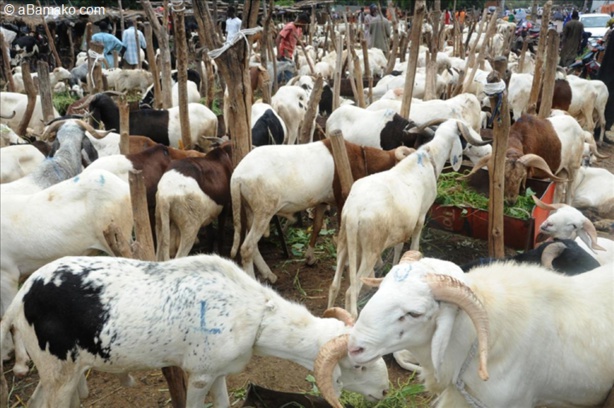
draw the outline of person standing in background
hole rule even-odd
[[[381,49],[387,57],[389,50],[389,41],[391,34],[391,29],[390,22],[381,15],[375,5],[371,5],[370,10],[372,18],[369,29],[370,33],[370,43],[369,48],[373,48],[373,47]]]
[[[294,52],[298,41],[301,41],[303,28],[309,24],[310,18],[305,12],[298,15],[295,21],[286,24],[276,38],[277,56],[278,66],[282,65],[284,70],[278,71],[278,82],[282,84],[286,83],[294,74],[296,70],[293,59]],[[283,62],[285,64],[279,64]]]
[[[226,44],[231,43],[234,38],[240,30],[242,22],[235,14],[236,12],[234,6],[229,6],[227,10],[226,31],[227,36],[226,37]]]
[[[579,48],[583,38],[584,28],[583,23],[579,21],[578,11],[574,10],[571,16],[571,20],[564,26],[561,43],[560,59],[559,66],[566,67],[574,62],[579,52]]]
[[[114,64],[113,51],[117,51],[119,53],[124,48],[124,44],[115,36],[109,33],[108,24],[104,21],[99,23],[100,32],[92,35],[91,40],[97,42],[104,44],[104,56],[109,68],[114,68]]]
[[[140,30],[137,30],[132,20],[127,20],[126,25],[127,29],[124,30],[122,37],[122,41],[125,47],[125,51],[123,57],[123,67],[129,69],[134,69],[138,63],[140,48],[146,49],[146,42],[144,36]],[[137,45],[136,36],[138,35],[139,43]],[[137,34],[135,36],[135,29]]]

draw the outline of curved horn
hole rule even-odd
[[[69,119],[62,119],[64,120],[59,120],[55,122],[46,128],[40,137],[41,140],[46,141],[48,140],[50,135],[53,133],[57,132],[57,130]]]
[[[348,334],[344,334],[330,340],[321,347],[314,364],[314,374],[316,379],[316,383],[319,389],[321,394],[332,407],[337,408],[343,408],[335,392],[333,384],[333,371],[339,360],[346,356],[348,351]]]
[[[421,253],[419,251],[413,250],[409,250],[404,253],[401,258],[399,262],[399,264],[401,264],[415,262],[419,261],[423,257]]]
[[[89,105],[96,96],[98,94],[91,94],[93,95],[89,95],[84,102],[78,105],[74,106],[73,105],[73,110],[78,110],[83,108]]]
[[[421,133],[425,129],[428,127],[432,126],[439,125],[447,120],[448,119],[442,118],[437,118],[439,119],[434,119],[427,122],[419,126],[414,127],[408,131],[410,132],[408,133]]]
[[[14,109],[13,112],[11,116],[4,116],[0,115],[0,118],[5,119],[11,119],[16,116],[16,112]]]
[[[426,275],[425,279],[429,286],[435,299],[455,304],[467,313],[474,325],[478,336],[479,360],[479,367],[478,372],[481,379],[487,381],[489,376],[487,369],[489,329],[488,316],[486,310],[481,302],[469,287],[457,279],[451,276],[431,273]]]
[[[355,320],[348,311],[342,308],[338,307],[332,307],[324,311],[323,316],[325,318],[335,318],[345,323],[345,325],[350,327],[354,325]]]
[[[410,155],[416,151],[415,149],[404,146],[400,146],[395,149],[395,160],[400,161],[406,157]]]
[[[556,242],[548,245],[548,244],[542,253],[541,258],[541,264],[545,267],[550,269],[554,269],[552,264],[555,259],[562,254],[566,247],[564,243],[560,242]]]
[[[550,167],[543,158],[535,154],[526,154],[518,159],[518,161],[528,167],[533,167],[538,169],[546,173],[553,181],[558,182],[562,182],[567,181],[567,179],[561,178],[554,175],[551,171]]]
[[[472,169],[469,173],[463,176],[459,177],[460,180],[464,180],[469,179],[470,176],[474,174],[483,167],[488,165],[491,155],[489,154],[479,159]]]
[[[600,159],[605,159],[610,157],[610,155],[604,155],[598,152],[596,145],[592,144],[589,144],[590,147],[589,148],[591,153],[596,157]]]
[[[487,141],[479,140],[476,138],[471,134],[471,130],[462,122],[461,121],[457,121],[457,125],[460,132],[467,142],[475,146],[483,146],[491,143],[493,141]]]
[[[76,123],[81,126],[84,131],[88,131],[92,136],[98,139],[102,139],[110,133],[114,131],[114,129],[109,130],[105,131],[98,131],[92,127],[89,123],[86,122],[81,120],[75,119]]]
[[[555,211],[564,207],[566,205],[561,203],[553,204],[549,204],[545,203],[538,198],[537,196],[533,195],[532,197],[537,207],[538,207],[545,210],[551,211]]]
[[[84,118],[85,115],[79,115],[75,114],[73,115],[67,115],[59,117],[52,119],[45,123],[45,126],[49,126],[54,123],[60,121],[64,121],[72,119],[80,119]]]
[[[601,246],[597,243],[598,239],[597,232],[595,227],[591,221],[587,218],[585,218],[582,226],[590,238],[591,240],[591,248],[595,250],[601,250],[605,251],[606,249]]]

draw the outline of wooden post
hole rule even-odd
[[[320,100],[323,89],[323,79],[320,73],[318,74],[313,89],[311,93],[307,110],[300,128],[299,139],[299,143],[308,143],[312,141],[314,121],[317,114],[319,100]]]
[[[464,69],[460,74],[453,96],[457,95],[464,92],[466,83],[465,79],[468,74],[467,72],[470,67],[476,66],[475,50],[484,28],[488,10],[485,7],[482,19],[479,24],[478,29],[477,40],[472,46],[468,48],[469,42],[471,38],[473,32],[477,23],[473,21],[468,35],[466,43],[464,44],[464,48],[469,50]],[[462,36],[462,31],[460,35]]]
[[[344,17],[345,31],[346,53],[348,72],[348,77],[352,91],[355,100],[358,100],[358,94],[356,81],[357,79],[354,74],[354,61],[352,57],[353,40],[352,35],[353,30],[347,19],[347,12],[344,12],[343,17]],[[362,77],[360,76],[360,77],[362,81]]]
[[[140,53],[141,49],[140,43],[139,39],[138,20],[137,18],[134,18],[133,22],[135,41],[136,46],[137,50],[137,64],[136,69],[141,69],[142,67],[142,61]]]
[[[141,4],[147,16],[147,18],[151,23],[159,44],[162,64],[161,68],[162,74],[162,108],[169,109],[172,105],[172,99],[171,62],[171,56],[169,46],[169,38],[166,26],[166,20],[163,25],[160,24],[156,16],[149,0],[142,0]],[[166,11],[169,2],[165,1],[165,9]]]
[[[205,66],[206,76],[208,85],[206,99],[206,105],[210,108],[212,108],[215,96],[215,75],[212,62],[207,52],[203,52],[203,59]]]
[[[41,100],[43,119],[46,123],[47,122],[54,118],[52,98],[52,92],[50,84],[49,72],[49,68],[48,64],[44,61],[38,60],[38,70],[39,92]]]
[[[341,130],[335,130],[328,136],[331,141],[331,146],[335,165],[335,169],[338,173],[341,186],[341,192],[344,202],[347,197],[353,183],[353,178],[344,139]]]
[[[529,41],[525,39],[522,46],[517,68],[518,73],[522,73],[524,69],[524,67],[525,59]]]
[[[310,69],[311,75],[315,75],[315,70],[312,62],[310,58],[302,41],[299,40],[298,42],[300,45],[302,51],[307,61],[308,65]]]
[[[55,62],[57,67],[62,67],[62,63],[55,46],[55,41],[54,37],[50,31],[45,19],[45,15],[41,14],[41,18],[44,29],[48,39],[48,43],[54,57]],[[37,5],[42,9],[41,5],[40,0],[37,0]]]
[[[362,70],[360,66],[360,61],[353,47],[350,48],[351,53],[351,57],[353,61],[353,76],[356,83],[356,97],[358,106],[362,108],[366,108],[365,102],[363,84]],[[350,58],[350,56],[347,57]]]
[[[113,68],[118,68],[119,66],[119,55],[117,51],[115,50],[111,53],[113,53]]]
[[[118,0],[119,11],[120,17],[120,27],[122,34],[122,36],[125,28],[125,23],[123,11],[122,0]]]
[[[433,34],[430,42],[428,45],[429,49],[426,67],[426,75],[425,92],[424,101],[439,98],[436,94],[437,72],[437,56],[439,49],[440,30],[441,8],[441,0],[435,0],[434,4],[435,8],[432,14],[432,20]]]
[[[94,94],[102,91],[104,87],[103,86],[102,76],[101,63],[106,63],[106,59],[103,57],[102,60],[98,61],[97,60],[91,61],[92,65],[92,77],[93,75],[92,82],[91,93]],[[104,45],[101,43],[93,41],[88,42],[88,49],[90,49],[97,54],[104,55]]]
[[[535,64],[535,68],[531,90],[528,103],[527,112],[533,114],[536,112],[537,101],[541,88],[542,71],[548,33],[548,23],[544,24],[542,23],[536,56]],[[542,22],[548,22],[550,19],[552,4],[550,0],[544,5],[542,17]]]
[[[369,104],[372,103],[373,93],[373,76],[370,67],[368,49],[366,39],[363,37],[361,37],[361,44],[363,55],[364,70],[364,74],[367,78],[369,90],[367,99]]]
[[[126,100],[125,96],[121,96],[118,105],[120,116],[120,144],[119,146],[121,154],[126,155],[130,153],[129,148],[130,121],[130,113],[129,106]]]
[[[15,88],[15,85],[11,69],[10,62],[10,58],[8,50],[5,46],[5,39],[3,34],[0,30],[0,45],[2,54],[3,64],[4,71],[6,75],[8,84],[8,92],[14,92]]]
[[[335,71],[333,75],[334,80],[333,89],[333,110],[336,110],[340,105],[340,90],[342,75],[341,71],[343,58],[343,40],[342,35],[339,35],[337,49],[337,55],[336,66]]]
[[[416,68],[417,64],[419,49],[422,24],[426,10],[425,2],[422,0],[418,0],[415,4],[414,14],[412,20],[412,24],[410,36],[410,42],[411,44],[409,57],[407,62],[406,79],[405,77],[404,92],[402,102],[400,115],[404,118],[409,118],[411,101],[413,92]]]
[[[555,29],[551,28],[548,32],[547,56],[543,82],[541,102],[539,113],[539,117],[546,118],[550,116],[552,105],[558,59],[559,55],[558,51],[559,49],[559,36]]]
[[[37,96],[37,92],[32,79],[30,72],[29,61],[25,61],[21,63],[22,73],[22,77],[25,89],[27,96],[27,104],[26,109],[22,118],[15,133],[20,136],[26,136],[27,128],[33,113],[35,107]]]
[[[499,258],[505,257],[504,236],[504,214],[503,216],[504,202],[505,162],[510,124],[510,116],[507,97],[507,89],[498,97],[497,95],[490,97],[490,102],[493,115],[497,114],[493,119],[493,151],[489,163],[489,256]],[[487,81],[490,83],[497,82],[504,79],[506,75],[507,65],[507,59],[504,57],[497,57],[494,62],[494,70],[488,77]],[[501,98],[499,113],[495,112],[499,97]]]
[[[385,73],[387,75],[391,73],[394,69],[396,58],[398,52],[399,42],[399,38],[398,21],[396,16],[396,12],[392,6],[392,39],[392,40],[386,68]],[[381,8],[378,9],[381,15]],[[382,15],[382,19],[386,17]]]
[[[192,146],[188,108],[187,87],[187,68],[188,58],[186,37],[184,13],[185,7],[183,3],[173,3],[173,22],[175,49],[177,54],[178,88],[179,104],[179,110],[181,130],[181,140],[183,145],[182,149],[192,149]]]
[[[160,80],[160,72],[158,68],[155,56],[155,51],[153,45],[153,35],[151,23],[149,21],[144,23],[144,27],[145,37],[147,43],[146,48],[147,56],[149,64],[149,69],[152,74],[153,78],[154,92],[154,108],[159,109],[162,105],[162,92]]]
[[[70,60],[69,69],[73,68],[75,64],[75,53],[74,42],[72,34],[72,29],[68,29],[67,32],[69,43],[70,56],[69,54]]]
[[[403,32],[401,37],[399,49],[399,58],[400,62],[406,62],[407,50],[409,43],[409,36],[407,32],[405,32],[407,31]]]

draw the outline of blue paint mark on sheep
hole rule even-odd
[[[101,173],[99,182],[101,186],[104,186],[105,182],[104,174],[103,176]]]
[[[405,281],[409,275],[412,269],[412,265],[396,265],[394,269],[394,275],[395,281],[400,282]]]
[[[207,302],[205,301],[201,301],[200,304],[200,323],[199,330],[204,333],[213,334],[220,334],[221,330],[218,328],[210,328],[212,329],[207,328],[206,322],[206,318]]]
[[[79,182],[79,178],[80,180],[79,176],[77,176],[73,178],[73,182],[75,183]]]

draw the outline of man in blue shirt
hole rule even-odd
[[[139,46],[144,49],[146,48],[146,42],[144,36],[141,31],[137,30],[134,26],[133,20],[126,23],[127,29],[124,30],[122,37],[122,41],[126,49],[123,58],[123,67],[125,68],[132,69],[136,68],[138,61]],[[139,44],[137,44],[135,33],[135,29],[138,36]]]
[[[118,38],[108,32],[108,27],[107,23],[103,21],[99,24],[100,32],[92,35],[91,40],[97,42],[104,44],[104,55],[109,68],[114,68],[114,64],[113,51],[117,51],[118,53],[123,49],[124,45]]]

